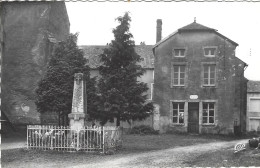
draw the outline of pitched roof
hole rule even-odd
[[[78,47],[83,50],[84,54],[84,56],[88,61],[88,65],[89,65],[91,69],[95,69],[99,67],[102,63],[100,62],[99,55],[103,53],[103,49],[108,48],[108,46],[90,45],[84,45]],[[141,62],[140,63],[142,67],[147,69],[154,68],[154,56],[152,52],[153,45],[148,45],[142,44],[140,45],[136,45],[135,48],[136,53],[142,57],[143,58]]]
[[[247,92],[260,92],[260,81],[255,81],[249,80],[247,84]]]
[[[195,22],[192,23],[187,25],[179,29],[168,36],[155,44],[153,47],[153,49],[162,43],[166,41],[171,37],[178,33],[190,31],[211,31],[215,33],[221,37],[227,40],[233,44],[237,46],[238,46],[238,44],[230,39],[221,34],[217,32],[218,30],[211,28],[205,26],[197,23]]]
[[[213,29],[197,23],[195,22],[192,23],[183,27],[177,30],[180,31],[186,31],[189,30],[187,31],[192,30],[203,30],[214,31],[218,31],[214,29]]]

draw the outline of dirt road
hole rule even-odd
[[[203,144],[189,146],[183,147],[178,147],[170,149],[163,150],[150,152],[147,152],[139,154],[134,154],[125,156],[121,156],[117,158],[114,158],[110,160],[101,160],[98,162],[86,164],[87,163],[81,164],[80,163],[76,166],[73,167],[76,168],[82,168],[89,167],[87,168],[94,167],[92,168],[100,167],[104,167],[109,168],[107,167],[116,168],[122,168],[120,167],[128,168],[139,167],[137,168],[144,167],[184,167],[189,165],[185,165],[185,161],[189,160],[199,154],[202,154],[206,152],[213,151],[211,152],[225,148],[229,149],[234,147],[235,144],[239,142],[244,142],[244,143],[248,140],[235,140],[237,141],[223,142],[218,142]]]

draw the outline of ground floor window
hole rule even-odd
[[[173,123],[180,124],[184,123],[184,102],[172,102],[173,112],[172,110],[173,114],[173,118],[172,119]]]
[[[250,118],[249,125],[249,131],[260,131],[260,118]]]
[[[205,101],[203,104],[203,124],[214,124],[215,122],[214,117],[215,119],[215,104],[211,102],[207,103]]]

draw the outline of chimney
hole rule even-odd
[[[157,25],[156,29],[157,27],[156,36],[156,43],[160,41],[162,36],[162,20],[161,19],[157,19]]]

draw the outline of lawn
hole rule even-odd
[[[33,150],[21,149],[17,149],[5,150],[1,152],[1,159],[2,167],[6,167],[10,168],[17,167],[63,167],[67,166],[70,167],[76,163],[82,164],[87,163],[96,163],[100,161],[108,161],[114,159],[150,151],[153,151],[171,148],[183,146],[188,146],[197,144],[214,142],[223,141],[227,141],[234,140],[234,137],[218,136],[193,135],[185,134],[181,135],[167,134],[163,134],[161,135],[123,135],[123,148],[119,151],[113,155],[103,155],[96,153],[72,152],[47,151]],[[205,166],[215,166],[222,165],[218,162],[230,163],[230,165],[237,163],[238,166],[242,157],[244,159],[243,155],[234,155],[232,150],[230,149],[228,150],[218,151],[211,153],[204,154],[195,158],[186,163],[190,165]],[[250,163],[254,162],[256,164],[260,165],[259,161],[260,159],[259,157],[254,157],[257,159],[251,159],[249,154],[246,158],[250,158]],[[11,137],[8,138],[3,140],[6,144],[10,138],[12,142],[13,141]]]

